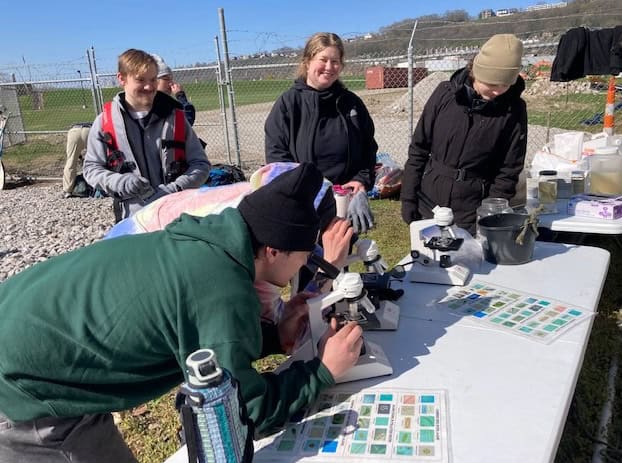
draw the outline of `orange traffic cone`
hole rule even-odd
[[[614,118],[615,96],[615,77],[611,75],[609,83],[606,103],[604,117],[604,124],[603,131],[608,135],[614,135]]]

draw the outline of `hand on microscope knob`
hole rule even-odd
[[[333,318],[327,330],[320,341],[319,346],[319,356],[322,362],[330,372],[334,378],[338,378],[355,365],[359,358],[363,346],[362,329],[356,322],[350,322],[346,324],[339,330],[337,320]]]

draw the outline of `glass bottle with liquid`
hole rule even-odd
[[[526,187],[525,204],[525,208],[529,214],[539,206],[538,195],[538,183],[539,179],[538,176],[533,176],[528,171],[526,178]]]
[[[581,194],[585,193],[585,171],[571,171],[571,186],[573,195]]]
[[[539,172],[538,187],[538,195],[539,203],[543,208],[542,214],[550,214],[557,213],[557,194],[558,184],[557,171],[553,170],[544,170]]]
[[[481,205],[477,208],[476,213],[477,215],[476,236],[480,236],[479,229],[479,222],[481,218],[492,215],[502,213],[509,213],[514,211],[509,205],[508,199],[502,198],[498,198],[494,197],[492,198],[487,198],[483,199]]]

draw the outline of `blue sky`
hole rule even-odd
[[[219,20],[217,9],[223,7],[229,39],[229,50],[232,55],[240,55],[287,46],[295,47],[302,46],[309,35],[319,30],[336,32],[344,38],[376,31],[382,27],[404,19],[429,14],[442,14],[448,10],[465,9],[474,17],[483,8],[521,8],[538,3],[538,0],[479,0],[470,2],[450,0],[423,1],[387,0],[340,0],[332,2],[306,2],[295,0],[224,0],[216,2],[211,0],[154,0],[146,2],[131,0],[110,0],[103,2],[84,0],[62,0],[58,2],[32,0],[23,2],[14,1],[3,2],[0,15],[2,19],[2,45],[0,49],[0,71],[23,65],[50,65],[54,63],[64,63],[71,67],[82,66],[86,49],[93,46],[96,51],[100,70],[114,70],[117,55],[127,48],[139,48],[162,55],[172,67],[215,60],[214,36],[219,35]]]

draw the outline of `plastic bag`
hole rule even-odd
[[[576,131],[571,131],[554,135],[554,153],[563,158],[570,161],[576,161],[581,158],[583,145],[584,133]]]
[[[534,156],[529,170],[532,178],[537,178],[539,171],[546,170],[554,170],[558,172],[569,172],[577,170],[587,170],[587,165],[584,160],[576,161],[571,161],[552,153],[542,150],[538,150]]]
[[[381,199],[399,196],[401,189],[403,170],[391,157],[388,153],[378,153],[376,159],[376,164],[375,171],[376,179],[373,188],[368,192],[368,196],[372,199]]]

